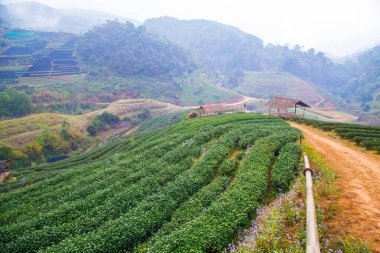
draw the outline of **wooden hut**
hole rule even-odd
[[[222,114],[240,112],[244,112],[246,107],[246,104],[236,105],[228,105],[216,104],[214,105],[205,105],[198,108],[197,109],[190,113],[191,117],[194,117],[194,115],[199,116],[209,116]]]
[[[296,116],[300,116],[304,117],[305,115],[305,108],[310,108],[310,106],[300,100],[291,98],[283,97],[276,97],[268,101],[266,105],[269,109],[269,114],[274,114],[287,119]],[[297,114],[297,110],[298,108],[302,108],[302,114]]]
[[[206,105],[202,106],[197,109],[196,110],[197,114],[201,116],[206,116],[218,114],[222,114],[224,111],[224,109],[222,105]]]

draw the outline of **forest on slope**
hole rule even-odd
[[[98,67],[113,74],[125,77],[156,77],[181,75],[185,73],[190,73],[195,69],[195,65],[184,49],[171,43],[163,38],[159,38],[147,33],[143,27],[136,27],[131,23],[124,24],[114,21],[107,21],[105,25],[98,26],[81,36],[77,44],[76,52],[80,59],[86,64]]]

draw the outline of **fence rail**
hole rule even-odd
[[[310,167],[308,157],[304,154],[304,159],[305,167],[304,171],[306,179],[306,231],[307,235],[306,238],[307,242],[306,249],[306,253],[320,253],[320,247],[318,234],[316,214],[315,204],[314,199],[313,192],[313,188],[312,177],[313,171]]]

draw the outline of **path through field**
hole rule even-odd
[[[303,132],[306,142],[314,148],[337,173],[338,177],[337,186],[340,192],[338,198],[338,204],[342,207],[342,211],[334,219],[333,226],[336,231],[344,232],[359,238],[361,238],[370,243],[375,252],[380,252],[380,156],[375,154],[365,153],[360,148],[334,137],[333,135],[308,126],[291,123],[292,126],[299,128]]]

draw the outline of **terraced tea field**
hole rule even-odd
[[[74,44],[71,42],[76,39],[75,35],[66,33],[42,32],[27,31],[18,29],[13,29],[9,30],[0,30],[0,35],[4,41],[4,45],[2,50],[0,50],[0,85],[0,90],[4,90],[6,85],[19,83],[20,77],[46,77],[70,75],[74,75],[82,73],[80,69],[77,61],[73,55]]]
[[[356,124],[348,123],[342,123],[328,122],[303,118],[297,118],[293,121],[320,128],[326,131],[333,131],[342,138],[354,141],[357,144],[369,150],[376,150],[380,155],[380,126],[372,126]]]
[[[298,167],[300,156],[300,147],[296,143],[301,133],[277,117],[240,113],[188,120],[161,128],[146,128],[144,133],[128,137],[83,155],[52,164],[21,170],[16,180],[1,185],[0,205],[0,252],[120,252],[133,250],[155,252],[213,252],[223,250],[237,235],[239,228],[250,223],[259,207],[265,198],[287,188]]]
[[[271,98],[277,96],[284,96],[288,97],[301,98],[308,103],[312,104],[320,102],[322,100],[322,96],[309,84],[305,81],[298,78],[288,73],[273,73],[261,72],[245,71],[242,83],[234,89],[244,95],[245,95],[257,98]]]

